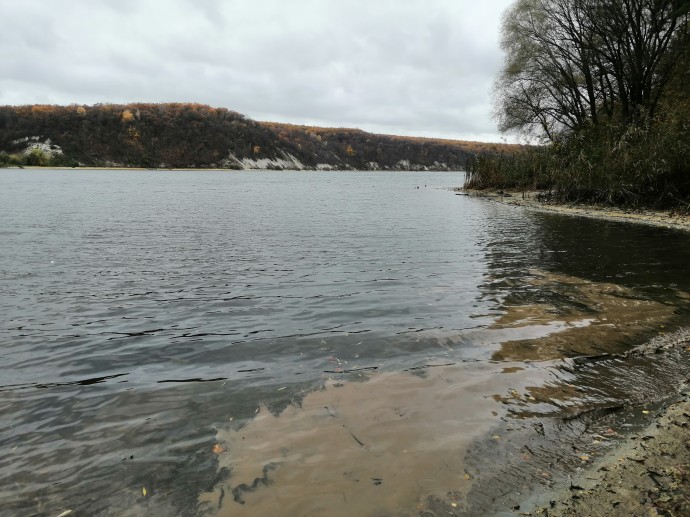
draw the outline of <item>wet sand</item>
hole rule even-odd
[[[572,477],[567,484],[523,504],[524,515],[565,516],[683,516],[690,515],[690,405],[689,390],[686,382],[682,399],[653,411],[653,422],[638,432],[626,437],[618,446],[596,461],[587,469]]]

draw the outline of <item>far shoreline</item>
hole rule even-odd
[[[314,168],[296,169],[283,169],[279,168],[271,169],[250,168],[246,169],[226,168],[190,168],[136,167],[74,166],[19,166],[13,165],[11,166],[0,167],[0,170],[89,170],[139,171],[160,172],[183,172],[185,171],[196,172],[303,172],[307,173],[314,172],[328,172],[337,173],[344,172],[399,173],[411,172],[432,173],[439,173],[437,172],[464,174],[464,170],[450,170],[386,169],[365,170],[355,169],[318,169]]]

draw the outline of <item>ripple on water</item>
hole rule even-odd
[[[462,177],[451,173],[252,173],[89,171],[1,171],[0,199],[6,231],[0,233],[0,412],[0,498],[4,512],[56,515],[69,508],[88,514],[194,514],[202,491],[211,501],[226,486],[224,508],[233,501],[232,489],[262,477],[265,464],[279,465],[265,475],[282,481],[264,493],[276,494],[291,486],[302,486],[303,499],[288,496],[290,509],[315,508],[343,491],[353,505],[377,504],[397,512],[433,493],[437,504],[459,504],[472,493],[465,477],[469,463],[462,453],[505,413],[504,397],[511,390],[548,388],[553,380],[550,363],[576,354],[622,350],[645,339],[654,327],[686,321],[689,286],[690,242],[685,234],[527,212],[418,185],[457,186]],[[302,485],[314,475],[323,480],[325,499],[311,498]],[[257,455],[234,445],[241,426],[259,433],[250,439]],[[337,401],[342,410],[335,416],[323,415],[317,404]],[[580,373],[576,382],[594,386],[593,378]],[[248,512],[260,492],[245,494]],[[220,439],[228,450],[220,456],[212,451]],[[340,460],[349,474],[328,469]],[[549,411],[551,402],[541,401],[536,413]],[[367,486],[358,500],[352,487]],[[359,376],[372,377],[368,382],[348,382]],[[413,481],[415,469],[424,470],[424,477]],[[601,374],[617,378],[613,368]],[[273,495],[260,504],[275,504]],[[294,452],[274,450],[280,444]]]

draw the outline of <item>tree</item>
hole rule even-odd
[[[603,120],[619,116],[627,123],[639,123],[652,117],[688,41],[688,11],[690,0],[519,0],[503,14],[501,47],[506,54],[505,65],[495,85],[496,113],[501,131],[515,131],[552,141],[592,124],[597,125]]]
[[[682,33],[688,27],[683,18],[687,18],[687,0],[608,0],[610,1],[585,2],[588,16],[588,22],[597,36],[599,44],[596,50],[600,69],[615,80],[616,89],[608,88],[612,98],[617,98],[622,116],[628,122],[635,122],[653,115],[672,75],[680,52],[673,52],[669,55],[670,45],[676,36],[687,41],[687,34]],[[665,57],[667,66],[663,66]]]

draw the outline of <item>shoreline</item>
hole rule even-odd
[[[314,167],[308,167],[300,169],[292,168],[248,168],[192,167],[188,168],[176,167],[151,167],[103,166],[37,166],[29,165],[19,166],[14,165],[0,167],[0,170],[71,170],[118,171],[155,172],[202,172],[206,171],[215,172],[307,172],[330,172],[334,173],[345,172],[379,172],[383,173],[410,172],[434,173],[439,172],[443,172],[463,174],[465,172],[457,169],[443,170],[392,169],[374,169],[368,170],[338,168],[326,169],[321,169]]]
[[[583,467],[567,477],[564,481],[545,490],[537,490],[523,500],[512,514],[535,516],[565,517],[594,516],[661,516],[690,515],[690,376],[686,376],[675,389],[676,394],[660,404],[644,404],[639,418],[652,417],[646,424],[630,432],[620,434],[610,429],[602,435],[594,434],[594,444],[615,439],[620,441],[595,459],[587,457]],[[666,353],[686,354],[690,349],[690,329],[680,329],[669,334],[663,334],[645,344],[621,355],[621,358],[644,358]]]
[[[471,197],[476,197],[506,205],[518,206],[541,212],[619,222],[642,224],[658,227],[690,231],[690,215],[679,214],[669,210],[635,210],[597,205],[579,204],[562,204],[542,201],[538,199],[540,191],[501,191],[466,189],[459,187],[454,190],[456,194]]]
[[[522,504],[524,515],[560,517],[625,515],[630,516],[690,515],[690,400],[686,386],[680,400],[665,405],[656,413],[651,424],[640,431],[623,438],[621,443],[590,466],[569,479],[570,484],[540,495]]]
[[[629,516],[690,515],[690,376],[675,398],[654,411],[652,421],[640,431],[621,436],[620,442],[595,461],[579,469],[568,478],[569,486],[564,483],[533,493],[506,515],[518,515],[564,517],[587,515],[597,516],[624,515]],[[610,221],[632,223],[686,231],[690,231],[690,216],[676,214],[672,211],[630,210],[592,205],[563,204],[544,202],[538,199],[539,192],[483,191],[456,188],[456,195],[463,195],[542,212]],[[681,338],[675,343],[663,343],[674,338],[661,335],[651,343],[661,343],[663,348],[682,347],[690,351],[688,330],[680,330]]]

